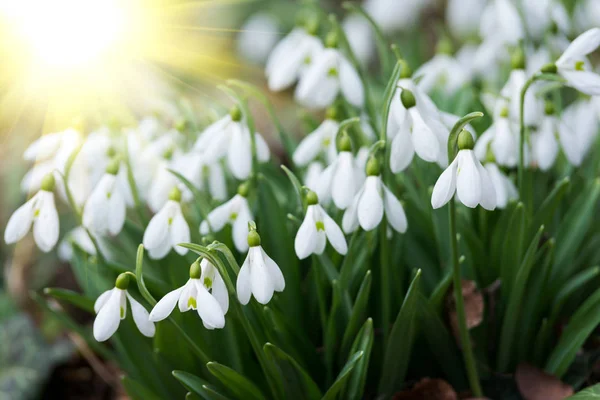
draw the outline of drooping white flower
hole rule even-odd
[[[247,229],[248,223],[253,217],[246,197],[248,194],[248,186],[245,184],[241,184],[236,195],[228,201],[217,207],[208,214],[207,219],[200,224],[200,234],[205,235],[212,231],[217,232],[223,229],[224,226],[229,223],[232,227],[232,235],[235,246],[238,251],[243,252],[247,250]]]
[[[459,89],[469,81],[470,77],[467,70],[463,68],[462,64],[449,54],[441,53],[437,53],[433,58],[421,65],[414,74],[414,77],[419,78],[418,86],[424,91],[428,93],[435,89],[441,90],[448,95],[452,95]]]
[[[390,33],[399,30],[408,30],[414,27],[420,20],[420,13],[433,2],[430,0],[404,0],[399,8],[397,0],[366,0],[364,3],[364,9],[369,14],[385,33]]]
[[[342,28],[348,40],[351,50],[362,65],[365,66],[373,59],[376,50],[372,27],[368,21],[362,16],[355,14],[351,14],[346,16],[342,23]]]
[[[520,116],[520,101],[521,91],[527,80],[527,75],[521,64],[512,69],[508,79],[500,94],[508,100],[509,115],[513,122],[518,123]],[[536,97],[536,91],[531,88],[527,91],[525,98],[524,114],[525,122],[528,125],[537,123],[541,117],[543,110],[543,103],[540,99]]]
[[[343,233],[339,226],[335,222],[318,203],[318,198],[315,192],[309,191],[306,196],[308,204],[305,217],[297,233],[294,244],[296,253],[299,259],[304,259],[313,254],[322,254],[328,240],[337,252],[344,255],[348,252],[347,244]]]
[[[581,0],[576,3],[575,8],[573,14],[574,19],[574,23],[580,31],[586,30],[595,27],[600,26],[600,9],[598,8],[596,0]]]
[[[238,298],[241,304],[246,305],[252,295],[260,304],[267,304],[271,299],[275,291],[282,292],[285,287],[285,279],[279,267],[266,253],[262,248],[259,234],[252,228],[247,237],[247,243],[249,247],[248,253],[246,259],[241,267],[237,278],[236,287]]]
[[[364,88],[362,82],[358,73],[354,67],[338,49],[332,48],[326,48],[315,55],[315,58],[302,76],[295,91],[295,99],[302,105],[308,108],[320,109],[330,106],[334,101],[340,92],[349,103],[357,107],[362,108],[364,101]]]
[[[309,164],[307,168],[304,176],[304,180],[305,186],[314,191],[318,190],[317,189],[319,180],[324,168],[322,163],[318,161],[314,161]]]
[[[495,157],[497,163],[502,166],[513,167],[517,165],[519,154],[519,145],[518,134],[516,131],[516,125],[510,120],[509,116],[508,105],[505,100],[500,100],[497,105],[493,123],[480,137],[475,146],[475,153],[479,160],[485,160],[487,155],[489,145]]]
[[[241,27],[237,38],[237,50],[244,58],[254,63],[260,64],[265,62],[271,51],[277,42],[279,35],[279,25],[276,19],[267,13],[260,12],[252,15]]]
[[[442,147],[443,139],[447,140],[448,129],[438,120],[439,113],[424,101],[418,98],[412,90],[401,88],[399,96],[401,104],[394,107],[397,111],[391,114],[397,117],[388,123],[388,138],[391,138],[390,168],[394,174],[408,168],[416,151],[418,156],[427,162],[436,162],[440,160],[443,151]],[[423,104],[422,108],[418,104]]]
[[[553,24],[561,34],[568,34],[570,29],[570,18],[562,2],[551,0],[528,0],[521,2],[526,26],[528,34],[533,38],[539,40],[551,29]]]
[[[515,44],[524,37],[524,31],[520,16],[518,11],[514,4],[509,0],[492,0],[486,6],[480,19],[480,33],[484,40],[493,37],[500,40],[504,43],[511,44]]]
[[[448,27],[453,36],[462,39],[466,39],[478,33],[479,28],[479,24],[486,2],[482,0],[448,0],[446,8],[446,19]]]
[[[586,155],[593,146],[592,145],[598,134],[598,118],[597,111],[594,104],[594,99],[576,101],[563,110],[562,116],[558,125],[558,138],[560,145],[568,160],[572,164],[576,166],[580,166]]]
[[[58,248],[58,254],[60,259],[64,261],[70,261],[73,256],[73,244],[75,244],[88,254],[93,255],[97,254],[94,244],[83,226],[78,226],[65,235]],[[104,256],[106,253],[105,249],[101,250],[101,251]],[[100,242],[99,238],[95,238],[99,246]]]
[[[590,95],[600,95],[600,76],[589,69],[589,64],[587,61],[586,56],[597,49],[600,45],[600,28],[593,28],[578,36],[568,47],[555,63],[557,69],[557,73],[567,81],[567,85],[572,87],[583,93]]]
[[[473,149],[474,145],[472,135],[464,129],[459,135],[458,142],[459,151],[457,155],[450,165],[445,169],[438,179],[434,187],[431,200],[432,207],[435,209],[440,208],[450,201],[456,191],[458,200],[468,207],[475,208],[478,204],[487,210],[491,210],[495,209],[497,201],[494,186],[487,171],[476,158]]]
[[[268,59],[266,64],[265,73],[268,80],[268,86],[271,91],[279,91],[287,89],[295,83],[301,76],[304,72],[306,68],[313,63],[317,53],[321,51],[323,47],[322,43],[315,35],[319,27],[310,26],[306,29],[299,27],[294,29],[282,40],[275,46]]]
[[[105,291],[99,296],[94,305],[94,309],[97,315],[93,325],[93,333],[94,337],[99,343],[107,340],[117,331],[121,320],[125,319],[127,314],[127,301],[130,304],[134,322],[137,327],[142,334],[147,337],[153,337],[155,333],[155,328],[154,323],[149,320],[149,315],[146,309],[130,295],[127,291],[129,283],[129,276],[124,273],[118,276],[116,281],[115,288]]]
[[[339,129],[339,123],[333,119],[327,118],[321,123],[317,129],[310,133],[300,142],[293,155],[293,160],[296,165],[300,167],[305,166],[316,158],[322,153],[326,155],[328,162],[330,163],[335,159],[336,155],[335,142],[337,133]]]
[[[114,236],[120,232],[124,224],[126,216],[126,201],[117,180],[117,175],[119,166],[119,162],[115,160],[106,169],[106,171],[96,186],[87,200],[83,209],[83,226],[98,235],[103,236],[109,235]]]
[[[346,233],[350,233],[356,230],[359,226],[366,231],[374,230],[382,221],[384,214],[389,225],[395,230],[400,233],[404,233],[407,228],[407,219],[402,205],[392,192],[386,187],[381,178],[379,162],[375,158],[371,158],[366,165],[367,177],[361,189],[355,196],[350,206],[345,211],[342,222],[342,227]]]
[[[510,200],[518,199],[518,193],[514,184],[498,167],[495,163],[487,163],[483,166],[487,171],[493,185],[496,196],[496,206],[501,209],[504,209]]]
[[[33,231],[34,239],[39,249],[44,252],[48,252],[53,249],[58,240],[59,232],[59,219],[55,204],[53,191],[55,186],[55,180],[53,174],[48,174],[42,181],[40,190],[30,199],[16,210],[11,216],[7,224],[4,236],[4,239],[7,244],[12,244],[17,242],[23,238],[29,231],[33,224]]]
[[[185,285],[168,293],[155,305],[150,314],[149,321],[157,322],[166,319],[173,311],[177,304],[181,313],[196,309],[206,329],[219,329],[225,327],[225,316],[229,307],[229,296],[224,281],[216,268],[207,259],[202,259],[202,262],[196,261],[190,266],[190,278]]]
[[[351,144],[350,140],[347,136],[343,136],[340,140],[339,152],[337,157],[322,173],[318,183],[316,193],[323,204],[328,203],[331,198],[335,204],[339,209],[344,209],[350,205],[353,197],[358,188],[360,177],[357,173],[356,161],[351,151]]]
[[[249,177],[252,171],[252,138],[250,133],[248,127],[242,119],[242,113],[238,107],[233,107],[228,114],[208,127],[201,133],[193,148],[205,156],[205,163],[212,164],[224,157],[227,157],[227,164],[231,172],[236,179],[243,180]],[[270,152],[267,144],[260,134],[254,132],[257,158],[259,162],[265,162],[269,160],[270,156]]]
[[[172,248],[179,254],[183,255],[187,253],[188,249],[176,245],[190,241],[190,232],[189,227],[183,215],[180,204],[181,196],[181,192],[175,187],[170,194],[169,199],[159,212],[152,217],[144,233],[143,242],[144,247],[148,250],[150,257],[154,259],[160,259],[165,257]]]

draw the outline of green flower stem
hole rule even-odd
[[[317,257],[313,255],[311,264],[312,268],[312,273],[316,289],[317,295],[317,299],[319,314],[322,330],[323,336],[325,337],[327,326],[327,313],[325,301],[325,289],[322,284],[323,280],[320,269],[321,267],[320,263]]]
[[[381,222],[379,227],[380,243],[380,280],[382,324],[383,334],[383,342],[385,347],[390,330],[391,306],[390,266],[390,258],[389,245],[387,237],[387,222],[385,216]]]

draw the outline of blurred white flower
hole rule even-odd
[[[433,2],[430,0],[404,0],[400,7],[396,0],[365,0],[364,5],[364,9],[371,16],[384,32],[389,33],[398,30],[409,30],[417,24],[420,20],[420,13]]]
[[[517,44],[519,40],[524,37],[523,25],[517,9],[513,3],[509,0],[491,0],[486,6],[480,19],[480,32],[481,36],[484,40],[492,38],[506,44]]]
[[[414,78],[420,78],[418,85],[424,92],[430,92],[434,90],[441,90],[448,95],[452,95],[459,89],[469,81],[470,77],[467,70],[463,68],[463,65],[450,55],[439,53],[431,59],[420,66],[414,74]]]
[[[237,39],[237,50],[242,57],[254,63],[261,64],[265,62],[271,51],[279,39],[279,25],[276,19],[267,13],[258,12],[252,15],[241,27]]]
[[[362,65],[365,66],[372,60],[375,54],[375,43],[372,28],[369,22],[362,16],[355,14],[350,14],[342,21],[342,27],[347,38],[352,51]]]
[[[4,239],[7,244],[12,244],[21,240],[29,231],[33,224],[33,231],[34,239],[39,249],[44,252],[48,252],[53,249],[58,240],[59,232],[59,219],[55,204],[53,191],[55,186],[55,179],[52,174],[48,174],[42,181],[40,185],[40,190],[30,199],[16,210],[11,216],[7,224],[4,235]]]
[[[72,260],[73,254],[73,244],[76,245],[88,254],[93,255],[97,255],[96,249],[86,230],[82,226],[78,226],[65,235],[58,248],[58,254],[60,259],[64,261],[68,261]],[[101,250],[103,255],[106,253]],[[98,238],[96,238],[96,239],[99,244]]]
[[[225,314],[227,313],[229,305],[229,296],[224,282],[221,276],[215,267],[205,258],[201,262],[195,261],[190,268],[190,278],[185,285],[166,294],[154,307],[149,316],[150,321],[157,322],[166,319],[172,312],[177,304],[181,313],[196,309],[206,329],[219,329],[225,327]]]
[[[327,204],[331,198],[338,209],[345,209],[351,204],[352,199],[358,188],[360,178],[357,169],[356,161],[349,148],[342,148],[337,157],[321,174],[316,192],[322,204]]]
[[[93,328],[93,334],[95,339],[100,342],[106,341],[117,331],[121,320],[125,319],[127,312],[127,300],[131,306],[131,309],[134,321],[138,329],[144,336],[153,337],[155,333],[155,328],[154,323],[149,320],[149,315],[146,309],[127,292],[127,288],[129,283],[129,277],[122,273],[117,279],[115,288],[105,291],[99,296],[94,305],[94,309],[97,315],[94,321]]]
[[[518,199],[518,193],[514,184],[498,167],[495,163],[487,163],[483,166],[487,171],[493,185],[496,196],[496,206],[501,209],[504,209],[510,200]]]
[[[308,108],[320,109],[328,106],[332,104],[340,92],[349,103],[357,107],[362,108],[364,101],[364,90],[362,82],[358,73],[354,67],[339,50],[332,48],[326,48],[315,55],[313,61],[303,74],[295,91],[295,99],[302,105]]]
[[[517,165],[519,154],[519,141],[516,126],[509,117],[508,103],[503,99],[499,99],[496,103],[494,117],[492,124],[480,137],[475,146],[475,153],[479,160],[486,160],[489,145],[497,163],[502,166],[513,167]]]
[[[477,34],[479,30],[479,23],[482,14],[488,0],[448,0],[446,8],[446,22],[451,33],[456,37],[460,39],[466,39]]]
[[[236,287],[238,298],[241,304],[246,305],[249,301],[252,294],[258,302],[262,304],[267,304],[271,299],[275,291],[282,292],[285,287],[285,282],[284,277],[279,267],[266,253],[260,245],[260,237],[255,230],[251,230],[248,235],[247,241],[249,246],[248,254],[240,270],[237,278]]]
[[[589,65],[587,62],[586,56],[597,49],[600,44],[600,28],[593,28],[578,36],[569,46],[556,62],[557,72],[567,81],[567,85],[572,87],[588,95],[600,95],[600,76],[589,70]]]
[[[325,249],[327,239],[337,252],[344,255],[348,252],[347,244],[343,232],[336,223],[319,204],[317,194],[309,190],[307,197],[308,205],[304,219],[296,235],[294,245],[296,254],[299,259],[304,259],[313,254],[322,254]]]
[[[314,131],[310,133],[300,142],[293,155],[293,160],[296,165],[300,167],[304,167],[316,158],[321,154],[325,154],[328,162],[331,163],[336,158],[336,138],[339,128],[339,123],[332,119],[325,119]]]
[[[324,169],[324,167],[322,163],[318,161],[314,161],[309,164],[306,170],[304,177],[304,182],[307,187],[312,190],[316,192],[320,178],[320,176]]]

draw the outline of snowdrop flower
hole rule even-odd
[[[285,282],[283,274],[278,266],[266,253],[261,246],[261,240],[259,235],[255,229],[251,228],[247,237],[247,241],[249,248],[247,256],[238,274],[236,285],[236,289],[240,303],[246,305],[249,301],[252,294],[260,304],[267,304],[271,299],[275,291],[282,292],[285,287]]]
[[[586,59],[586,56],[597,49],[600,44],[600,28],[593,28],[579,35],[568,47],[556,62],[554,66],[549,66],[549,71],[555,71],[566,80],[566,84],[588,95],[600,95],[600,76],[587,69],[589,64]]]
[[[295,99],[304,107],[317,109],[324,108],[332,104],[340,92],[349,103],[359,108],[363,108],[364,100],[364,89],[360,76],[354,67],[337,48],[337,38],[334,34],[327,37],[327,48],[317,53],[314,60],[303,74],[295,91]]]
[[[326,156],[330,164],[336,157],[335,141],[339,128],[339,123],[334,119],[329,117],[333,113],[330,108],[328,111],[328,117],[322,122],[317,129],[310,133],[300,142],[293,155],[293,160],[296,165],[300,167],[304,167],[316,158],[323,152]]]
[[[491,0],[484,10],[480,20],[480,33],[484,40],[493,37],[506,44],[515,44],[524,37],[524,32],[523,27],[519,13],[514,4],[509,0]]]
[[[430,0],[404,0],[399,8],[397,0],[366,0],[364,3],[364,9],[375,21],[386,34],[401,29],[409,29],[419,22],[421,12],[433,2]]]
[[[246,183],[239,185],[237,194],[227,202],[217,207],[208,214],[207,219],[200,224],[200,234],[207,235],[210,231],[217,232],[223,229],[225,225],[229,223],[232,227],[232,235],[235,246],[238,251],[243,252],[247,250],[247,224],[253,217],[247,199],[249,187]]]
[[[563,132],[571,132],[572,134],[566,136],[565,141],[561,140],[561,145],[570,162],[575,165],[580,165],[583,159],[592,146],[598,135],[598,113],[596,103],[597,99],[593,98],[589,100],[582,100],[576,101],[563,110],[560,128]],[[571,150],[566,143],[569,137],[572,138],[576,137],[575,145]]]
[[[30,199],[16,210],[11,216],[7,224],[4,236],[5,244],[12,244],[17,242],[25,236],[33,224],[33,231],[34,239],[39,249],[44,252],[48,252],[53,249],[58,240],[59,232],[59,219],[55,204],[53,191],[55,186],[55,179],[52,174],[48,174],[42,181],[40,190]]]
[[[347,233],[355,231],[359,225],[366,231],[374,230],[381,222],[385,213],[387,221],[392,228],[400,233],[404,233],[407,228],[407,219],[402,205],[392,192],[388,189],[382,181],[380,174],[381,170],[379,163],[376,158],[372,157],[367,163],[366,169],[367,177],[363,186],[354,198],[350,207],[345,211],[342,222],[343,229]]]
[[[518,136],[515,131],[515,127],[511,122],[509,118],[508,104],[502,99],[498,104],[493,123],[481,136],[475,146],[475,153],[479,160],[485,160],[487,156],[488,146],[490,147],[498,164],[503,166],[512,167],[516,166],[518,161]]]
[[[316,54],[322,50],[323,46],[321,42],[316,36],[318,29],[318,21],[312,20],[307,23],[307,28],[298,27],[294,29],[282,40],[277,44],[271,53],[266,63],[265,73],[268,81],[268,86],[271,91],[281,91],[286,89],[293,85],[304,73],[306,68],[314,61]]]
[[[116,235],[120,232],[124,224],[126,215],[126,205],[125,198],[117,182],[117,175],[119,168],[119,160],[113,160],[106,169],[106,171],[92,192],[85,204],[83,211],[83,226],[99,236]]]
[[[324,168],[322,163],[318,161],[310,163],[307,168],[304,176],[304,180],[305,186],[314,191],[318,190],[317,189],[319,180]]]
[[[446,18],[447,24],[453,36],[462,39],[466,39],[478,33],[480,19],[486,4],[486,0],[448,0],[446,10]]]
[[[60,259],[64,261],[70,261],[73,256],[73,244],[75,244],[88,254],[93,255],[97,255],[94,244],[83,226],[78,226],[70,231],[61,242],[58,248],[58,254]],[[96,238],[99,245],[100,243],[97,237]],[[103,250],[101,254],[106,254]]]
[[[500,170],[496,164],[491,162],[484,165],[484,166],[491,180],[496,196],[496,206],[501,209],[504,209],[510,200],[518,199],[518,192],[513,182]]]
[[[278,39],[278,34],[279,26],[276,20],[269,14],[260,12],[253,15],[243,24],[238,35],[237,44],[238,52],[246,59],[255,63],[262,63],[266,60]]]
[[[523,51],[519,48],[514,53],[511,61],[512,67],[509,77],[505,85],[500,92],[501,96],[508,99],[509,114],[514,122],[518,122],[520,115],[520,101],[521,91],[527,80],[527,74],[525,70],[525,59]],[[543,107],[543,103],[535,96],[535,90],[529,89],[526,94],[524,111],[525,123],[528,125],[536,123],[542,115]]]
[[[248,128],[244,122],[241,110],[237,106],[232,108],[228,114],[208,127],[203,131],[194,145],[194,149],[200,151],[205,157],[206,164],[212,164],[226,156],[227,158],[227,164],[231,172],[236,179],[243,180],[249,177],[252,171],[252,138]],[[270,156],[270,152],[267,144],[259,133],[254,133],[256,145],[257,158],[259,162],[265,162],[269,160]]]
[[[424,160],[430,162],[436,162],[441,156],[441,147],[440,143],[441,137],[446,136],[447,130],[440,121],[425,112],[417,106],[418,101],[413,91],[406,89],[401,89],[400,94],[400,99],[403,110],[405,110],[403,120],[395,123],[387,128],[391,138],[390,165],[390,169],[395,173],[402,171],[410,165],[415,152]]]
[[[339,153],[335,161],[328,166],[322,173],[319,180],[316,191],[319,198],[323,203],[327,203],[332,198],[334,203],[339,209],[345,209],[351,204],[352,199],[358,188],[360,178],[356,171],[356,162],[351,151],[352,146],[351,141],[347,134],[343,133],[339,141]]]
[[[596,0],[581,0],[576,3],[575,8],[573,14],[574,22],[580,30],[586,30],[600,25],[600,9],[598,8]]]
[[[127,292],[130,279],[128,273],[122,273],[117,277],[115,287],[102,293],[95,302],[94,309],[97,315],[93,325],[93,333],[94,337],[99,343],[108,340],[117,330],[121,320],[126,319],[127,309],[127,300],[129,302],[135,324],[141,333],[147,337],[153,337],[155,333],[155,328],[154,323],[149,320],[148,311]]]
[[[339,226],[335,222],[318,203],[318,197],[316,193],[312,191],[308,191],[306,198],[308,205],[305,217],[297,233],[294,244],[296,253],[299,259],[304,259],[313,254],[323,254],[327,239],[337,252],[343,255],[347,254],[347,244],[343,233]]]
[[[342,28],[348,40],[351,50],[362,65],[365,66],[371,61],[375,54],[375,45],[372,28],[369,22],[362,16],[354,14],[351,14],[346,17],[342,23]]]
[[[150,314],[149,321],[157,322],[166,319],[172,312],[177,304],[181,313],[196,309],[206,329],[219,329],[225,327],[225,316],[229,307],[229,296],[224,282],[221,276],[215,267],[207,259],[202,259],[201,263],[197,260],[191,265],[189,274],[190,278],[185,285],[168,293],[155,305]]]
[[[428,93],[435,89],[442,89],[446,95],[451,95],[463,86],[470,78],[468,72],[458,60],[451,56],[451,44],[448,39],[442,39],[438,44],[437,54],[430,60],[423,64],[419,68],[414,74],[414,78],[420,78],[418,85],[423,91]]]
[[[164,258],[172,248],[180,255],[185,255],[188,250],[177,245],[181,243],[190,242],[190,232],[189,227],[183,216],[180,203],[181,199],[181,192],[176,186],[171,192],[167,202],[158,213],[153,216],[148,225],[144,233],[143,242],[144,247],[148,250],[150,258],[157,259]]]
[[[476,158],[473,151],[474,143],[472,136],[468,131],[462,130],[458,138],[458,153],[452,162],[439,177],[434,187],[431,200],[432,207],[435,209],[440,208],[450,201],[456,191],[459,201],[468,207],[474,208],[479,204],[484,208],[488,210],[492,210],[496,208],[496,195],[494,186],[487,171]]]

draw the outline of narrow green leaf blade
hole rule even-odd
[[[264,400],[265,396],[261,392],[259,388],[247,378],[231,368],[215,362],[207,362],[207,367],[211,374],[217,378],[236,398],[252,400]]]

